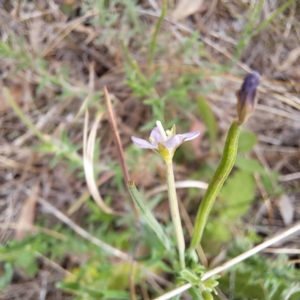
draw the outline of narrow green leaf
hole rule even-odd
[[[188,291],[190,295],[191,295],[193,300],[204,300],[204,299],[202,295],[202,291],[200,291],[200,289],[196,286],[192,286]],[[180,296],[179,299],[180,300]],[[180,295],[181,297],[181,294]]]
[[[181,271],[180,274],[186,281],[194,285],[196,285],[200,283],[201,281],[201,279],[195,274],[191,271],[187,269],[185,269]]]
[[[56,286],[61,289],[71,292],[75,293],[78,295],[84,296],[88,295],[95,298],[96,299],[103,299],[103,291],[100,291],[93,288],[90,288],[81,284],[77,282],[59,282]]]
[[[140,212],[144,217],[148,225],[155,233],[167,250],[171,250],[171,244],[170,240],[162,227],[154,217],[143,198],[142,197],[137,189],[135,185],[132,181],[129,181],[128,184],[129,190],[132,198],[137,207]]]
[[[292,3],[296,1],[297,0],[287,0],[289,1],[284,1],[283,4],[271,13],[268,18],[267,18],[262,22],[260,24],[255,30],[253,30],[252,36],[254,36],[258,34],[261,31],[274,19],[280,14],[288,8]]]

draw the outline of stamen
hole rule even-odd
[[[166,130],[166,134],[168,138],[171,138],[172,136],[172,132],[170,130]]]

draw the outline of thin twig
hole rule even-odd
[[[279,178],[279,180],[283,182],[287,181],[296,180],[300,179],[300,172],[298,172],[294,173],[285,175],[281,175]]]
[[[53,261],[41,253],[36,251],[37,252],[35,252],[38,257],[42,259],[44,263],[48,265],[54,269],[62,273],[63,273],[64,276],[73,277],[71,278],[76,278],[76,276],[72,273],[62,267],[54,261]]]
[[[211,270],[204,274],[201,280],[204,281],[232,267],[237,264],[258,253],[268,247],[286,238],[300,230],[300,223],[296,223],[293,227],[285,230],[281,233],[276,235],[257,246],[249,250],[227,262],[222,265],[215,268]],[[155,300],[166,300],[178,295],[192,287],[193,284],[187,283],[161,296],[154,299]]]
[[[46,228],[34,225],[22,225],[22,229],[30,231],[32,233],[34,233],[41,232],[45,234],[53,237],[59,240],[63,241],[67,240],[67,236],[64,235],[56,231]],[[4,223],[6,224],[0,223],[0,230],[7,230],[7,228],[18,230],[21,227],[20,224],[14,223]]]
[[[75,223],[51,204],[42,198],[38,196],[38,202],[43,206],[49,210],[53,215],[68,226],[73,230],[79,235],[85,239],[100,247],[100,248],[116,257],[117,257],[123,260],[127,260],[127,261],[131,259],[130,256],[123,252],[109,245],[97,238],[93,236]],[[33,192],[29,190],[26,190],[26,194],[30,195]]]

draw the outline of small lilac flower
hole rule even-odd
[[[182,134],[176,134],[174,125],[171,130],[165,131],[160,121],[156,121],[157,126],[151,132],[149,139],[149,142],[143,139],[138,138],[133,136],[131,138],[134,143],[137,147],[142,148],[151,149],[160,155],[166,161],[171,160],[175,151],[183,142],[191,140],[197,137],[200,133],[199,131],[186,133]]]
[[[253,74],[248,74],[245,78],[240,90],[237,93],[238,102],[237,105],[237,110],[239,118],[239,123],[241,124],[245,122],[250,116],[254,110],[255,106],[257,102],[257,88],[260,82],[260,77],[259,73],[255,72],[251,73]]]

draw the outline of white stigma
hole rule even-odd
[[[167,141],[167,136],[165,131],[162,125],[161,121],[156,121],[156,124],[158,128],[160,133],[163,140],[163,141]]]

